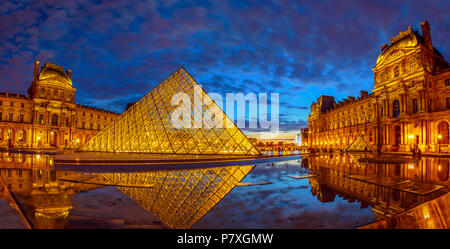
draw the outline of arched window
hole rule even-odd
[[[52,116],[51,125],[58,125],[58,115],[57,114],[53,114]]]
[[[400,105],[399,100],[394,100],[393,105],[393,117],[397,117],[399,115],[400,111]]]
[[[46,89],[42,88],[40,90],[40,97],[45,97],[45,90]]]
[[[449,144],[449,126],[447,122],[445,121],[443,121],[439,123],[437,128],[438,132],[438,143],[441,144]]]

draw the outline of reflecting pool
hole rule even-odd
[[[259,165],[198,168],[175,170],[162,170],[140,171],[123,173],[74,171],[61,169],[55,170],[53,156],[44,155],[1,153],[0,158],[0,228],[284,228],[355,228],[388,218],[447,194],[449,185],[449,158],[423,158],[412,163],[383,164],[361,163],[355,155],[327,154],[308,156],[296,160]]]

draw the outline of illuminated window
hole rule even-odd
[[[441,121],[438,125],[437,130],[438,128],[438,143],[441,144],[449,144],[449,126],[447,122],[443,121]]]

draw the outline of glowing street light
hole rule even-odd
[[[440,134],[438,134],[438,153],[441,153],[441,148],[440,150],[441,146],[441,143],[442,135]]]

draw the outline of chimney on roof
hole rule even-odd
[[[431,37],[430,26],[429,24],[426,20],[421,23],[422,35],[424,41],[424,45],[431,50],[433,50],[433,47]]]
[[[381,52],[382,52],[389,46],[387,44],[383,44],[381,47]]]
[[[39,62],[40,61],[36,60],[34,66],[34,73],[33,82],[37,81],[39,72]]]
[[[73,70],[68,69],[67,68],[66,73],[69,78],[71,78],[71,71]]]

